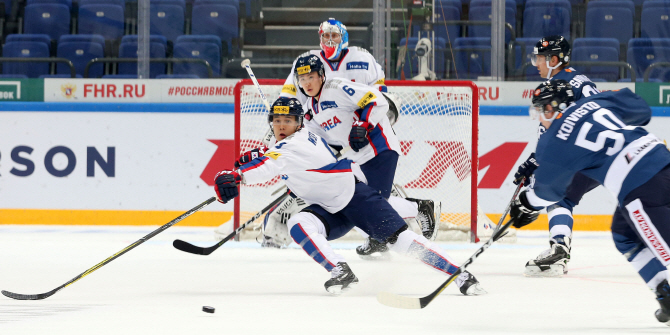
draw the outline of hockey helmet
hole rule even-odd
[[[273,104],[270,111],[268,115],[268,120],[272,129],[273,116],[278,115],[292,115],[296,117],[296,120],[302,128],[304,115],[303,108],[300,102],[295,98],[279,97]]]
[[[568,64],[570,59],[571,49],[569,42],[562,36],[558,35],[553,35],[542,38],[535,45],[531,58],[532,66],[537,66],[537,56],[542,55],[547,56],[547,62],[549,62],[552,56],[557,56],[559,60],[560,64]]]
[[[339,21],[329,17],[329,19],[320,24],[319,31],[320,46],[328,60],[335,60],[339,58],[343,50],[348,48],[348,34],[346,26]],[[324,40],[323,35],[325,33],[333,34],[334,33],[339,34],[341,38],[339,44],[333,41],[332,37]]]
[[[547,121],[552,121],[564,110],[575,101],[571,85],[566,80],[552,80],[541,83],[533,93],[532,104],[529,110],[529,113],[532,119],[537,119],[538,116]],[[546,105],[552,106],[554,113],[553,117],[549,119],[545,118]]]
[[[297,59],[294,66],[294,84],[303,94],[307,95],[302,88],[299,82],[299,76],[313,72],[316,72],[322,79],[322,81],[325,81],[325,68],[323,63],[320,58],[316,55],[312,54],[307,54],[309,55],[302,56]]]

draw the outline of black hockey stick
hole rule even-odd
[[[432,301],[448,286],[481,254],[495,241],[502,237],[507,229],[512,223],[511,219],[503,225],[502,223],[509,212],[512,204],[518,195],[523,183],[522,181],[516,189],[512,198],[500,219],[497,226],[489,240],[485,243],[467,260],[442,284],[432,293],[424,297],[418,298],[403,296],[388,292],[381,292],[377,294],[377,299],[380,303],[391,307],[407,309],[421,309],[425,307]]]
[[[40,294],[19,294],[3,290],[2,294],[10,298],[18,300],[41,300],[50,297],[62,289],[70,285],[105,265],[155,236],[208,205],[215,201],[216,197],[211,197],[211,198],[191,209],[173,220],[150,233],[113,255],[82,273],[64,284],[48,292]]]
[[[185,252],[201,255],[209,255],[229,240],[236,236],[240,232],[248,225],[252,223],[257,219],[268,211],[273,207],[278,204],[285,199],[288,195],[288,193],[285,193],[273,201],[250,219],[232,232],[222,240],[215,244],[209,247],[200,247],[189,243],[179,239],[173,240],[173,245],[175,248]]]

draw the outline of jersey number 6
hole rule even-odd
[[[346,85],[341,88],[350,96],[353,96],[355,94],[355,90],[351,88],[350,88]]]

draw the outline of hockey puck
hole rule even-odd
[[[202,309],[203,312],[209,313],[213,313],[215,312],[215,308],[213,307],[207,306],[203,306]]]

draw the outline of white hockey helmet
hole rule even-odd
[[[322,22],[319,28],[319,33],[320,45],[327,59],[332,60],[339,58],[343,50],[348,49],[348,34],[346,26],[339,21],[329,17],[329,20]],[[325,41],[321,36],[325,33],[335,33],[340,34],[341,38],[340,43],[335,43],[332,38]]]

